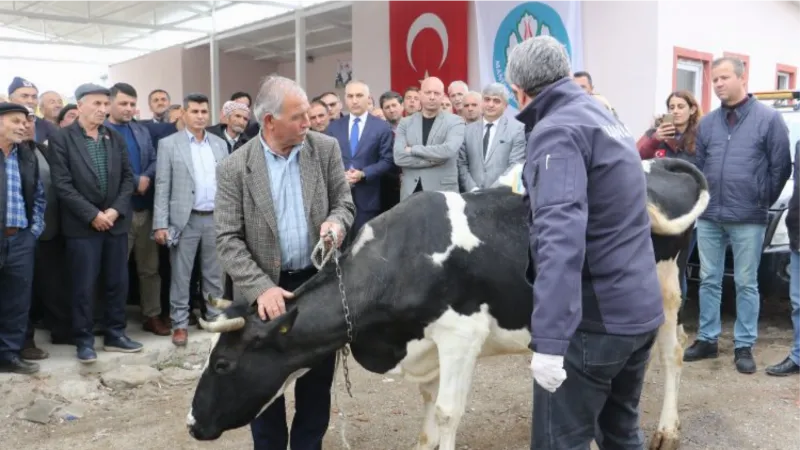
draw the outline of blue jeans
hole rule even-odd
[[[791,317],[793,322],[794,340],[790,356],[791,360],[796,364],[800,365],[800,254],[796,251],[792,251],[790,257],[790,297],[792,309]]]
[[[737,316],[734,327],[734,348],[751,347],[756,343],[760,303],[758,284],[758,270],[761,257],[766,225],[731,223],[718,223],[699,219],[697,226],[697,238],[700,260],[700,277],[699,302],[700,308],[698,340],[716,343],[721,332],[721,316],[720,309],[723,277],[727,244],[731,245],[734,262],[734,278],[736,290],[736,304]]]

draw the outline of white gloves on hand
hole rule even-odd
[[[566,379],[566,373],[563,367],[564,360],[563,356],[550,355],[546,354],[534,353],[531,362],[531,368],[534,379],[540,386],[551,393],[554,393]]]

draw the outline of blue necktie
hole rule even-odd
[[[351,129],[349,141],[350,141],[350,145],[351,157],[354,157],[357,149],[359,137],[359,125],[360,118],[355,118],[353,125]]]

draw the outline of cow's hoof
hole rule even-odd
[[[650,441],[649,450],[677,450],[680,446],[680,435],[677,430],[659,429],[653,436]]]

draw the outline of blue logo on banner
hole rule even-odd
[[[571,59],[572,51],[568,33],[558,12],[548,5],[540,2],[527,2],[514,7],[503,20],[498,28],[494,43],[492,74],[495,80],[505,85],[510,93],[509,104],[515,108],[519,108],[505,76],[509,53],[519,43],[530,38],[541,35],[550,35],[565,45],[568,54]]]

